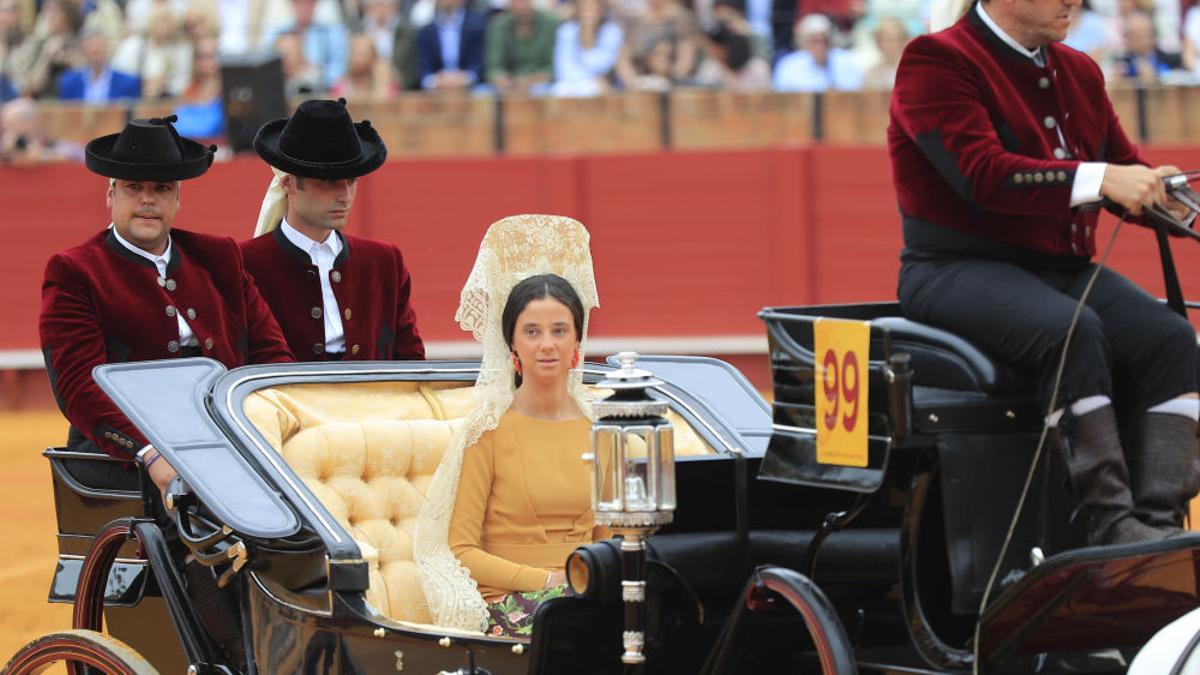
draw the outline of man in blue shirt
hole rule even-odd
[[[141,83],[138,77],[113,70],[109,62],[109,44],[106,36],[96,32],[86,32],[81,40],[86,66],[66,71],[58,79],[58,95],[61,100],[77,100],[96,105],[102,105],[115,100],[141,97]]]
[[[343,25],[330,21],[328,17],[320,22],[316,17],[316,0],[294,0],[295,21],[278,26],[266,36],[261,46],[268,50],[274,48],[280,36],[292,32],[299,38],[305,59],[319,70],[320,77],[319,90],[327,90],[346,74],[349,50],[347,32]]]
[[[483,15],[466,9],[464,0],[437,0],[437,12],[433,22],[420,29],[417,36],[417,60],[420,82],[422,89],[465,89],[482,82],[483,76],[486,19]]]

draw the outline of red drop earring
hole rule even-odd
[[[580,355],[577,350],[574,354],[571,367],[574,369],[578,367],[580,359]]]
[[[512,357],[514,369],[517,375],[521,375],[522,371],[520,360],[515,352],[513,352]]]

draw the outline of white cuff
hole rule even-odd
[[[1076,169],[1073,183],[1070,202],[1072,208],[1101,201],[1100,190],[1105,172],[1108,164],[1100,162],[1081,162]]]
[[[144,458],[145,454],[154,447],[150,444],[147,444],[139,450],[135,455],[139,458]]]

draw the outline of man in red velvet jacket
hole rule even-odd
[[[343,100],[308,100],[299,106],[293,117],[269,122],[259,130],[254,141],[257,153],[275,169],[275,178],[266,197],[254,238],[241,244],[247,267],[276,317],[293,352],[299,359],[312,361],[348,359],[424,359],[425,354],[411,301],[411,279],[398,246],[342,234],[356,195],[358,178],[378,168],[386,158],[386,146],[368,122],[353,123]]]
[[[1067,464],[1093,545],[1158,539],[1178,531],[1188,499],[1196,492],[1192,470],[1198,413],[1196,333],[1189,324],[1118,273],[1093,265],[1097,208],[1104,199],[1135,218],[1152,203],[1172,207],[1161,177],[1178,171],[1173,167],[1148,168],[1121,128],[1106,93],[1100,68],[1087,56],[1060,44],[1068,29],[1070,9],[1081,0],[988,0],[974,4],[952,28],[913,40],[901,60],[893,96],[888,137],[905,238],[898,294],[905,316],[957,332],[999,358],[1040,377],[1040,392],[1059,437],[1068,444]],[[1078,299],[1087,293],[1086,304],[1074,329],[1058,389],[1055,374]]]
[[[203,175],[212,162],[212,150],[177,135],[169,119],[132,120],[121,133],[94,139],[86,148],[87,168],[110,179],[107,197],[113,224],[78,246],[52,256],[45,269],[39,327],[43,353],[56,399],[71,425],[68,448],[83,452],[101,452],[128,461],[139,453],[154,483],[163,490],[175,472],[93,381],[92,369],[99,364],[205,355],[233,368],[242,364],[293,361],[279,328],[242,265],[241,254],[234,240],[171,228],[180,202],[180,181]],[[137,488],[137,476],[130,465],[116,469],[109,463],[77,461],[71,469],[86,482],[97,487]]]

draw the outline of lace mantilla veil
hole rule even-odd
[[[567,279],[581,299],[584,310],[583,333],[580,337],[581,365],[585,351],[589,311],[598,305],[588,234],[580,222],[561,216],[522,215],[506,218],[493,224],[483,238],[475,264],[461,293],[455,320],[484,346],[479,377],[475,385],[472,410],[451,441],[429,487],[426,503],[419,515],[414,533],[413,552],[430,611],[436,625],[470,631],[484,631],[487,623],[487,607],[467,569],[449,552],[448,531],[455,504],[464,452],[486,432],[495,428],[513,400],[514,370],[509,349],[502,334],[501,315],[512,288],[524,278],[551,272]],[[582,369],[573,369],[567,387],[586,417],[593,419],[590,401],[582,382]]]

